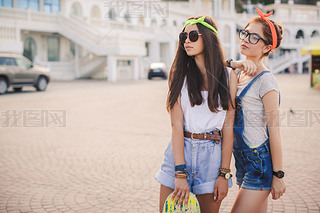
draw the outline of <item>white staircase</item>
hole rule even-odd
[[[79,70],[76,77],[79,78],[88,78],[93,75],[103,70],[106,65],[106,61],[107,61],[106,57],[102,56],[95,56],[91,54],[88,54],[87,56],[81,59],[80,64]]]
[[[58,33],[78,44],[97,55],[106,55],[115,52],[117,49],[117,41],[116,34],[114,33],[102,36],[99,28],[96,28],[83,20],[74,16],[66,17],[61,14],[52,14],[40,12],[35,12],[28,10],[21,10],[17,9],[0,7],[0,16],[1,20],[7,20],[5,21],[1,21],[0,25],[2,37],[11,38],[11,40],[20,41],[20,36],[18,37],[13,33],[21,31],[19,30],[25,30],[45,32]]]
[[[310,55],[302,55],[296,51],[292,51],[292,52],[284,54],[285,55],[279,56],[273,59],[269,59],[267,63],[270,70],[275,74],[276,74],[290,67],[290,65],[298,63],[298,64],[301,63],[301,64],[309,60],[310,60]]]
[[[19,53],[22,54],[23,46],[21,35],[22,30],[41,32],[57,33],[77,44],[92,56],[81,58],[74,62],[69,62],[67,67],[74,66],[72,69],[76,68],[75,78],[87,78],[96,73],[103,70],[106,65],[106,55],[115,55],[124,56],[129,55],[144,56],[146,51],[144,42],[140,36],[145,36],[145,32],[152,34],[150,27],[147,32],[144,26],[133,26],[127,23],[115,23],[109,20],[102,20],[95,23],[91,20],[87,20],[81,17],[71,16],[68,17],[61,14],[52,14],[40,12],[36,12],[29,10],[23,10],[12,8],[8,8],[0,7],[0,43],[2,51]],[[54,69],[54,67],[59,67],[59,63],[55,62],[48,65]],[[66,63],[60,62],[64,65]]]

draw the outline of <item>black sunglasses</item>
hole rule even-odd
[[[246,30],[240,30],[239,34],[239,38],[242,40],[243,40],[247,37],[249,36],[249,42],[252,44],[257,44],[261,39],[267,46],[268,44],[268,42],[259,35],[256,33],[250,33]]]
[[[185,41],[187,38],[189,36],[189,40],[192,42],[196,42],[201,34],[200,34],[195,30],[193,30],[189,32],[189,34],[188,36],[187,32],[181,32],[179,35],[179,39],[182,44],[186,42]]]

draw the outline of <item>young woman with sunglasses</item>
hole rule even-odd
[[[235,136],[233,153],[235,158],[237,183],[240,188],[232,209],[232,213],[263,212],[267,212],[267,198],[271,191],[273,200],[281,197],[285,191],[284,176],[282,161],[282,147],[280,135],[278,110],[280,99],[279,91],[276,80],[272,73],[267,69],[263,63],[263,58],[268,56],[270,52],[279,46],[282,38],[282,27],[278,24],[266,18],[272,13],[265,15],[257,8],[260,17],[253,18],[239,34],[240,40],[240,50],[241,54],[245,55],[247,60],[253,61],[257,67],[257,71],[254,76],[244,75],[241,71],[238,76],[238,81],[236,101],[236,110],[234,124],[234,136]]]
[[[155,178],[161,184],[159,208],[161,213],[166,197],[172,193],[180,207],[184,199],[188,200],[190,190],[196,195],[200,203],[201,213],[218,212],[222,201],[227,194],[228,189],[231,185],[230,162],[232,153],[234,108],[234,101],[236,90],[236,75],[233,71],[229,75],[224,64],[224,60],[217,34],[217,27],[213,19],[207,16],[189,18],[184,27],[183,32],[179,35],[180,43],[169,75],[169,90],[167,100],[167,108],[171,118],[172,138],[165,152],[163,163]],[[231,66],[241,67],[250,72],[255,69],[255,65],[252,66],[252,62],[232,62]]]

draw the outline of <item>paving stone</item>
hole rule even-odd
[[[10,92],[1,97],[0,112],[11,111],[39,110],[43,112],[52,112],[56,110],[65,110],[67,119],[65,127],[52,126],[46,127],[0,127],[0,155],[0,212],[81,212],[107,213],[128,212],[158,212],[159,185],[153,178],[161,164],[171,134],[169,117],[164,107],[167,93],[167,81],[150,81],[142,80],[131,82],[108,83],[104,81],[90,81],[80,80],[67,82],[50,82],[47,92],[39,93],[25,90],[20,93]],[[303,115],[299,118],[306,119],[306,115],[319,111],[320,101],[320,92],[309,88],[310,76],[304,75],[277,75],[282,100],[279,112],[283,114],[281,133],[283,145],[284,168],[286,173],[285,181],[287,186],[287,191],[281,199],[274,201],[269,196],[268,212],[283,212],[287,213],[298,212],[320,212],[320,181],[318,177],[320,156],[319,123],[295,127],[292,119],[297,115]],[[221,206],[221,212],[230,212],[239,188],[234,184]],[[234,159],[232,159],[232,171],[234,174]],[[292,115],[290,108],[297,114]]]

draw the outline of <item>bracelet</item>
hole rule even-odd
[[[220,172],[226,173],[230,173],[231,171],[231,169],[225,168],[220,167],[219,171],[220,169]]]
[[[186,174],[186,171],[176,171],[175,174]]]
[[[176,171],[175,176],[175,178],[187,179],[187,176],[186,171]]]
[[[175,174],[175,178],[186,179],[187,179],[187,174]]]
[[[175,178],[180,179],[187,179],[187,176],[183,177],[185,176],[175,176]]]
[[[186,164],[183,164],[175,166],[175,171],[185,171],[186,169]]]
[[[236,69],[231,66],[231,61],[232,63],[233,59],[227,59],[226,61],[228,65],[228,67],[232,68],[234,70]]]

